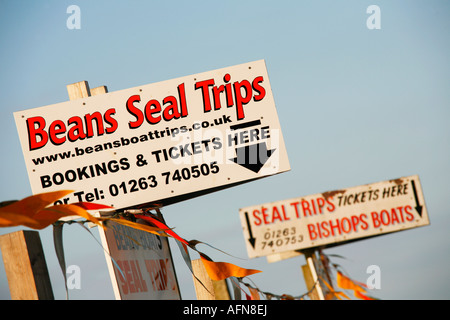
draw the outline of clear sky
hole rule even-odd
[[[341,255],[347,259],[334,259],[355,279],[366,282],[368,265],[379,265],[381,272],[381,288],[371,291],[372,295],[382,299],[450,299],[449,255],[450,243],[447,228],[450,222],[446,201],[450,187],[450,37],[450,2],[442,0],[420,1],[241,1],[103,1],[56,0],[24,1],[0,0],[0,145],[3,151],[0,174],[0,201],[20,199],[32,194],[12,112],[68,101],[66,84],[87,80],[91,87],[106,85],[110,92],[262,59],[265,60],[291,167],[291,171],[169,206],[162,209],[166,222],[185,238],[204,241],[242,259],[236,259],[205,248],[215,260],[232,262],[243,267],[258,269],[264,272],[249,278],[263,291],[298,296],[307,292],[300,266],[306,262],[302,256],[269,264],[265,258],[248,259],[238,211],[242,207],[361,185],[416,174],[420,176],[431,225],[327,249],[324,253]],[[69,291],[70,299],[114,299],[103,250],[88,233],[74,224],[63,229],[67,264],[81,266],[82,288]],[[65,299],[63,279],[54,253],[51,228],[40,231],[56,299]],[[173,246],[176,271],[183,299],[196,299],[192,278],[177,249]],[[81,29],[67,29],[67,7],[77,5],[81,11]],[[380,29],[368,29],[366,22],[370,15],[365,9],[374,4],[380,8]],[[0,262],[0,299],[10,299],[3,263]],[[12,232],[18,228],[0,229],[0,234]]]

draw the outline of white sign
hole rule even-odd
[[[106,258],[116,299],[121,300],[177,300],[181,299],[168,241],[167,237],[161,237],[156,235],[119,224],[112,221],[108,221],[108,228],[104,231],[99,229],[100,234],[103,245],[107,253]]]
[[[65,189],[76,191],[61,201],[67,203],[82,201],[95,202],[122,208],[148,203],[169,204],[256,179],[290,170],[288,159],[264,60],[109,93],[13,113],[14,114],[33,194]]]
[[[239,212],[249,257],[267,256],[282,252],[317,247],[326,247],[342,244],[348,241],[370,237],[413,228],[428,225],[429,221],[419,177],[415,175],[398,179],[312,195],[243,208]]]

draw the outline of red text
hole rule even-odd
[[[214,79],[210,79],[197,82],[195,85],[195,89],[201,89],[203,98],[204,112],[208,112],[212,110],[212,104],[214,104],[214,110],[218,110],[222,107],[221,102],[221,93],[225,96],[226,106],[231,107],[235,104],[237,117],[238,120],[245,118],[243,106],[249,103],[252,99],[256,102],[261,100],[265,97],[266,93],[265,89],[260,85],[264,80],[262,76],[255,77],[251,83],[247,80],[237,81],[232,84],[230,83],[231,77],[229,74],[225,74],[224,79],[224,84],[216,87]]]
[[[68,140],[72,142],[95,136],[99,136],[112,133],[117,129],[119,123],[112,117],[117,111],[113,108],[106,110],[104,116],[99,112],[84,115],[84,117],[74,116],[70,118],[65,122],[61,120],[56,120],[50,123],[48,127],[44,118],[40,116],[32,117],[26,120],[27,125],[30,151],[44,147],[49,141],[55,145],[60,145]]]

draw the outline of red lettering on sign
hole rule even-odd
[[[277,207],[275,205],[272,210],[272,223],[276,221],[275,220],[283,221],[283,220],[279,212]]]
[[[350,217],[346,217],[339,219],[329,220],[307,225],[309,235],[311,242],[318,239],[327,238],[331,236],[337,236],[354,232],[358,232],[358,230],[367,230],[369,226],[367,221],[367,215],[363,213],[358,215],[353,215]]]
[[[265,225],[266,224],[267,224],[271,223],[268,221],[268,216],[267,212],[268,208],[262,207],[262,212],[264,220]]]
[[[322,197],[318,197],[318,198],[307,200],[302,199],[300,203],[301,203],[303,215],[304,217],[311,216],[324,213],[325,212],[333,212],[335,209],[335,204],[331,201],[333,197],[329,197],[326,199]],[[294,205],[296,209],[297,218],[301,217],[300,216],[298,209],[299,202],[294,202],[290,205]],[[325,203],[327,205],[325,208]]]
[[[77,140],[82,140],[86,138],[86,133],[85,135],[83,125],[83,121],[79,116],[75,116],[68,119],[68,126],[72,126],[70,128],[67,136],[69,140],[73,142]]]
[[[176,290],[176,283],[174,273],[172,269],[170,260],[167,257],[166,259],[152,260],[145,260],[146,270],[150,276],[153,288],[154,292],[155,291]]]
[[[158,114],[161,112],[161,107],[160,103],[156,100],[154,99],[150,99],[145,106],[145,114],[147,122],[151,124],[156,124],[160,122],[162,117]],[[157,114],[154,117],[153,114]]]
[[[297,218],[299,218],[300,217],[299,210],[298,206],[300,202],[298,201],[295,202],[293,202],[289,204],[295,208],[295,213]]]
[[[46,130],[46,121],[42,116],[31,117],[26,120],[28,133],[28,138],[30,151],[44,147],[49,141],[55,145],[62,145],[67,139],[72,142],[95,136],[100,136],[104,134],[114,133],[118,126],[117,122],[113,117],[116,111],[112,108],[106,111],[104,115],[99,112],[95,112],[91,114],[86,114],[82,117],[76,116],[70,117],[67,121],[67,125],[61,120],[55,120],[49,125],[48,132]]]
[[[254,224],[258,226],[262,224],[263,223],[266,225],[271,224],[277,222],[281,222],[286,221],[291,219],[287,215],[286,210],[284,205],[281,205],[279,209],[276,205],[271,208],[263,207],[261,207],[261,210],[254,209],[252,213],[254,218]]]
[[[186,117],[188,114],[185,91],[185,86],[183,82],[177,87],[178,93],[178,98],[174,96],[168,96],[162,99],[162,105],[157,99],[151,99],[146,103],[143,111],[136,106],[136,104],[140,103],[141,99],[140,95],[134,95],[129,97],[126,103],[126,110],[137,119],[128,123],[130,129],[135,129],[140,127],[145,120],[151,125],[158,124],[163,119],[166,121]]]
[[[259,84],[264,81],[262,76],[258,76],[253,80],[252,85],[253,89],[259,94],[253,96],[254,101],[257,101],[255,102],[262,100],[265,96],[266,92],[264,88]]]
[[[404,223],[406,221],[410,222],[414,220],[414,216],[412,212],[412,207],[408,205],[404,207],[402,206],[395,208],[388,209],[384,209],[379,212],[375,211],[371,212],[372,223],[375,228],[378,228],[382,226],[386,226]]]
[[[254,224],[258,226],[261,225],[262,221],[260,217],[259,218],[260,212],[261,211],[254,209],[256,210],[253,210],[252,214],[255,219],[254,222]]]
[[[117,263],[124,274],[125,278],[123,277],[121,272],[116,272],[119,274],[119,278],[122,284],[121,289],[122,294],[126,295],[128,294],[140,292],[147,292],[148,290],[146,282],[143,278],[139,264],[138,260],[118,260]]]
[[[207,79],[209,80],[200,81],[195,84],[195,88],[196,90],[201,88],[202,90],[203,103],[204,107],[204,112],[208,112],[211,111],[211,105],[209,92],[208,88],[215,85],[214,79]],[[216,106],[216,110],[220,108],[220,106]]]
[[[48,138],[48,133],[44,130],[46,124],[45,119],[39,116],[37,117],[27,118],[27,126],[29,141],[29,145],[30,151],[33,150],[38,149],[46,145]]]
[[[210,79],[199,81],[195,83],[195,89],[201,89],[203,101],[203,106],[204,112],[210,112],[212,109],[212,100],[214,104],[214,110],[219,110],[221,107],[221,94],[224,93],[226,98],[226,103],[227,107],[236,106],[236,111],[237,119],[240,120],[245,119],[244,106],[249,103],[252,99],[256,102],[260,101],[266,96],[266,91],[261,84],[264,80],[262,76],[255,77],[251,83],[247,80],[235,81],[232,86],[228,83],[231,79],[230,75],[226,74],[223,79],[226,84],[222,85],[216,86],[214,79]],[[233,92],[234,94],[234,102],[233,99]]]
[[[48,131],[51,140],[52,140],[55,145],[59,145],[65,142],[66,140],[65,131],[66,133],[66,127],[64,122],[60,120],[55,120],[50,124],[49,129],[49,133]],[[65,134],[61,137],[57,136],[61,134]]]
[[[414,216],[412,212],[411,213],[412,207],[408,205],[406,206],[405,207],[405,211],[407,215],[406,218],[406,220],[412,222],[410,221],[414,221]]]
[[[136,121],[130,121],[129,124],[129,128],[132,129],[137,128],[141,126],[144,120],[143,114],[141,110],[133,105],[135,104],[133,103],[140,102],[141,100],[139,95],[134,95],[130,97],[129,97],[126,103],[126,107],[128,112],[136,117]]]
[[[247,104],[252,98],[252,87],[249,81],[245,80],[240,81],[242,82],[235,81],[233,85],[234,86],[235,98],[236,102],[237,118],[239,120],[244,118],[245,117],[243,109],[243,106]],[[242,89],[244,89],[244,93],[243,94]]]

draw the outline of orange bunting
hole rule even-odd
[[[170,236],[177,240],[187,254],[187,247],[194,249],[199,253],[204,266],[210,278],[217,281],[226,279],[231,277],[242,278],[262,271],[242,268],[233,264],[225,262],[214,262],[201,252],[195,249],[195,245],[201,242],[195,240],[187,241],[174,232],[164,223],[156,219],[146,215],[133,215],[152,224],[150,225],[135,222],[125,219],[106,217],[95,217],[88,213],[88,210],[111,209],[111,207],[99,204],[82,202],[70,204],[65,204],[53,205],[56,201],[73,192],[73,190],[62,190],[53,192],[43,193],[31,196],[18,201],[10,201],[0,203],[0,227],[4,227],[25,226],[34,229],[42,229],[56,222],[62,218],[71,216],[84,218],[89,221],[106,229],[108,221],[113,221],[120,224],[160,236]],[[251,298],[256,300],[260,298],[257,290],[251,290]]]
[[[55,215],[59,214],[63,216],[78,216],[84,218],[89,221],[100,226],[101,226],[100,221],[96,218],[90,214],[83,208],[82,203],[79,203],[75,204],[64,204],[53,206],[46,208],[46,211],[50,211],[55,213]],[[106,206],[102,206],[103,209]]]
[[[4,227],[25,226],[34,229],[42,229],[54,223],[63,217],[72,216],[77,216],[82,217],[96,224],[100,225],[99,221],[87,212],[85,208],[92,208],[92,204],[84,203],[53,205],[52,204],[64,196],[73,192],[72,190],[62,190],[53,192],[43,193],[27,197],[19,201],[13,202],[0,208],[0,227]],[[109,206],[97,205],[98,208],[110,208]]]
[[[2,209],[0,212],[0,227],[13,227],[23,225],[21,226],[26,226],[31,228],[38,229],[39,223],[40,222],[36,220],[28,217],[24,215],[17,215],[16,213],[12,212],[4,212]]]
[[[341,297],[341,296],[349,300],[351,299],[344,293],[340,291],[335,291],[333,287],[326,281],[321,277],[322,282],[323,282],[328,289],[329,292],[327,294],[325,298],[325,300],[330,300],[334,298],[332,297],[335,297],[340,300],[342,300]]]
[[[345,289],[354,290],[364,292],[366,291],[362,288],[363,284],[359,283],[356,282],[344,275],[340,272],[338,270],[337,275],[337,284],[340,288]]]
[[[225,278],[234,277],[241,278],[257,273],[262,271],[252,269],[248,269],[242,268],[230,263],[222,262],[214,262],[207,259],[202,255],[200,255],[201,259],[210,278],[217,281],[227,279]]]
[[[344,275],[341,272],[337,271],[337,284],[340,288],[345,289],[353,290],[354,292],[355,297],[360,299],[367,300],[377,300],[364,294],[366,291],[364,288],[368,287],[367,286],[361,282],[355,281]]]
[[[260,292],[256,289],[251,287],[248,287],[249,290],[251,294],[251,300],[261,300],[259,293]]]
[[[136,214],[135,217],[141,219],[142,219],[162,229],[168,234],[186,245],[189,245],[189,243],[184,239],[179,236],[174,232],[166,225],[158,220],[149,216],[139,215]]]
[[[88,202],[79,202],[71,204],[77,206],[78,206],[86,210],[91,210],[108,209],[112,209],[112,207],[106,205],[94,203]]]
[[[359,291],[355,291],[355,297],[356,297],[363,300],[378,300],[378,299],[368,296],[364,294]]]
[[[120,224],[136,229],[143,231],[144,231],[160,236],[166,236],[167,229],[164,229],[147,225],[134,222],[130,221],[126,219],[108,218],[98,218],[98,220],[102,221],[106,221],[106,225],[107,225],[107,221],[113,221],[119,224]]]

